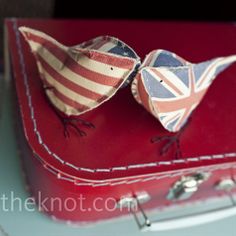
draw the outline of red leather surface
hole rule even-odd
[[[162,144],[150,144],[150,138],[157,135],[170,135],[161,126],[159,122],[153,117],[135,101],[128,87],[119,91],[112,99],[93,111],[83,115],[81,117],[94,123],[96,129],[87,130],[87,137],[80,138],[72,129],[70,139],[65,138],[63,134],[63,126],[49,105],[44,94],[34,58],[26,42],[20,37],[21,50],[16,43],[16,33],[13,28],[14,24],[18,26],[24,25],[44,31],[63,43],[69,45],[77,44],[99,35],[108,34],[119,38],[131,46],[142,58],[153,49],[166,49],[174,52],[190,61],[197,62],[220,56],[226,56],[236,53],[236,29],[234,24],[218,24],[161,22],[126,21],[70,20],[62,21],[44,20],[19,20],[15,22],[7,20],[9,36],[10,49],[19,102],[26,136],[33,151],[49,165],[68,175],[86,179],[103,180],[113,178],[124,178],[130,176],[158,173],[172,170],[176,171],[185,168],[232,162],[236,160],[236,110],[235,105],[236,93],[236,64],[230,67],[218,77],[199,106],[193,114],[191,122],[181,137],[181,149],[186,163],[166,164],[162,162],[174,160],[174,147],[164,156],[159,155],[159,150]],[[24,83],[24,76],[27,76],[28,84],[34,110],[34,116],[43,142],[50,149],[49,153],[39,140],[34,130],[34,124],[31,118],[26,87]],[[22,66],[20,62],[19,49],[24,57],[25,75],[22,74]],[[51,155],[54,153],[66,162],[62,163]],[[211,155],[207,160],[199,157],[206,155]],[[197,156],[199,161],[187,159]],[[221,154],[232,153],[230,158]],[[91,171],[85,171],[80,167],[89,169]],[[219,158],[211,156],[220,154]],[[120,167],[124,168],[119,170],[113,167]],[[143,166],[146,162],[151,164],[149,165]]]
[[[227,178],[236,178],[236,174],[232,173],[233,169],[229,168],[212,171],[208,181],[200,185],[199,189],[189,200],[173,202],[167,199],[168,192],[175,182],[179,180],[184,173],[172,176],[168,172],[159,179],[149,179],[132,183],[128,181],[116,185],[106,184],[103,186],[93,185],[95,186],[81,186],[65,180],[56,178],[55,176],[46,169],[43,166],[35,157],[34,159],[32,152],[25,146],[23,159],[27,176],[27,180],[30,186],[30,191],[32,195],[41,206],[43,211],[49,216],[53,216],[61,220],[69,220],[80,224],[83,223],[91,223],[121,216],[127,214],[131,215],[131,213],[124,208],[120,209],[116,209],[116,203],[120,198],[128,195],[137,194],[141,192],[147,192],[152,199],[141,206],[146,210],[158,208],[157,213],[161,214],[163,212],[159,209],[164,209],[169,206],[182,204],[183,206],[187,203],[191,204],[194,208],[194,201],[204,202],[206,199],[222,197],[226,194],[224,191],[215,191],[215,185],[221,180]],[[61,208],[57,205],[51,203],[51,199],[61,199]],[[72,203],[67,199],[74,199],[73,204],[68,206],[67,203]],[[193,172],[200,171],[196,169],[191,171]],[[73,210],[66,210],[74,208]]]

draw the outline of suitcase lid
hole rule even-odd
[[[234,42],[236,32],[234,24],[215,24],[142,21],[66,20],[34,20],[21,19],[17,20],[7,20],[9,42],[11,57],[19,104],[26,138],[34,153],[41,161],[54,170],[66,175],[88,180],[101,180],[126,178],[191,168],[235,161],[236,157],[236,110],[234,106],[236,86],[234,75],[236,71],[236,65],[232,66],[220,75],[214,82],[201,103],[192,115],[191,121],[181,135],[180,142],[182,157],[175,159],[176,144],[172,145],[165,155],[161,155],[160,151],[166,142],[152,143],[150,139],[156,136],[165,137],[173,134],[165,130],[158,121],[137,103],[132,96],[129,86],[120,90],[113,98],[90,112],[84,114],[80,117],[91,122],[97,127],[93,129],[86,129],[87,137],[81,137],[74,131],[70,130],[70,138],[65,138],[62,124],[48,102],[44,93],[34,58],[27,44],[18,31],[18,26],[26,26],[38,29],[47,33],[56,38],[61,42],[68,45],[72,45],[100,35],[112,35],[121,39],[133,48],[142,59],[153,49],[162,48],[175,52],[190,61],[197,62],[220,56],[226,56],[236,53],[236,46]]]

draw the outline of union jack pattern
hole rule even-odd
[[[49,36],[39,31],[24,27],[18,28],[24,36],[36,58],[38,69],[45,88],[52,88],[45,90],[52,104],[59,110],[68,116],[73,115],[79,115],[97,107],[109,99],[133,76],[132,74],[136,67],[140,66],[140,60],[136,53],[127,45],[123,42],[113,37],[107,36],[102,36],[75,46],[67,47],[58,42]]]
[[[35,56],[39,72],[47,95],[52,104],[59,110],[68,116],[78,116],[97,107],[109,99],[122,87],[126,85],[132,80],[131,90],[136,100],[141,104],[160,121],[164,128],[172,132],[176,132],[181,129],[194,109],[195,109],[202,99],[210,85],[217,75],[231,64],[236,61],[236,56],[221,57],[204,62],[196,64],[191,63],[171,52],[164,50],[154,50],[147,55],[142,65],[140,67],[140,59],[133,49],[120,40],[116,38],[108,36],[101,36],[77,45],[69,47],[63,45],[51,37],[42,32],[25,27],[20,27],[19,29],[29,44]]]
[[[200,102],[214,79],[219,73],[225,69],[236,60],[236,56],[231,56],[213,59],[208,61],[197,64],[193,64],[187,61],[173,53],[163,50],[158,50],[150,53],[146,58],[142,66],[142,68],[137,75],[132,84],[132,91],[135,98],[140,103],[161,122],[164,128],[172,132],[178,132],[185,123],[192,112]]]

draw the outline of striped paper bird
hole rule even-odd
[[[41,32],[25,27],[18,28],[23,34],[30,46],[36,58],[39,71],[42,79],[45,86],[53,86],[55,90],[47,90],[47,94],[50,100],[59,110],[67,115],[79,115],[92,109],[111,98],[125,82],[133,71],[139,62],[139,58],[133,50],[124,43],[117,39],[112,37],[106,36],[99,37],[84,43],[71,47],[67,47],[59,43],[49,36]]]
[[[102,36],[71,47],[64,46],[51,37],[39,31],[25,27],[18,28],[29,44],[36,59],[39,72],[47,95],[50,101],[55,108],[67,116],[78,116],[99,106],[104,102],[108,100],[123,86],[133,77],[133,73],[140,64],[140,59],[133,49],[118,39],[108,36]],[[67,121],[70,125],[78,130],[80,134],[85,135],[85,133],[76,127],[72,120],[65,120],[63,117],[63,122]],[[81,122],[84,124],[89,126],[89,122]]]
[[[140,103],[153,115],[158,119],[165,129],[172,132],[177,132],[183,127],[191,113],[195,109],[202,99],[215,77],[221,72],[234,62],[236,61],[236,56],[221,57],[196,64],[191,63],[178,56],[175,54],[165,50],[155,50],[148,54],[132,84],[132,92],[136,100]]]

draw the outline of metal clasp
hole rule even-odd
[[[176,182],[172,188],[170,190],[167,196],[167,199],[170,200],[174,201],[179,200],[184,200],[189,198],[198,190],[200,185],[209,178],[210,174],[211,173],[197,173],[190,176],[183,176],[180,180]]]
[[[236,182],[230,179],[226,179],[217,183],[215,187],[218,190],[222,190],[227,192],[233,204],[230,206],[212,210],[205,212],[199,213],[167,219],[156,221],[151,221],[145,212],[141,204],[150,201],[150,196],[147,192],[143,192],[133,195],[125,196],[117,202],[117,207],[120,208],[124,207],[129,209],[132,213],[138,226],[141,231],[164,231],[183,228],[190,227],[207,223],[226,218],[232,216],[236,215],[236,203],[234,199],[233,193],[231,192],[236,186]],[[210,176],[208,173],[200,173],[190,176],[183,177],[173,186],[172,191],[177,188],[176,192],[181,193],[180,189],[185,188],[191,189],[193,190],[198,188],[195,186],[198,186]],[[174,195],[174,192],[172,196],[184,196],[180,194]],[[182,182],[184,187],[180,187]],[[189,193],[193,193],[195,191],[189,191]]]
[[[150,195],[146,192],[139,192],[141,193],[137,193],[133,196],[125,196],[120,199],[117,203],[117,208],[122,208],[124,207],[131,211],[137,224],[139,228],[139,229],[143,229],[147,227],[147,228],[151,226],[151,223],[149,219],[141,206],[142,203],[145,203],[149,201],[150,199]],[[143,224],[142,222],[139,218],[136,212],[140,212],[143,219]]]

